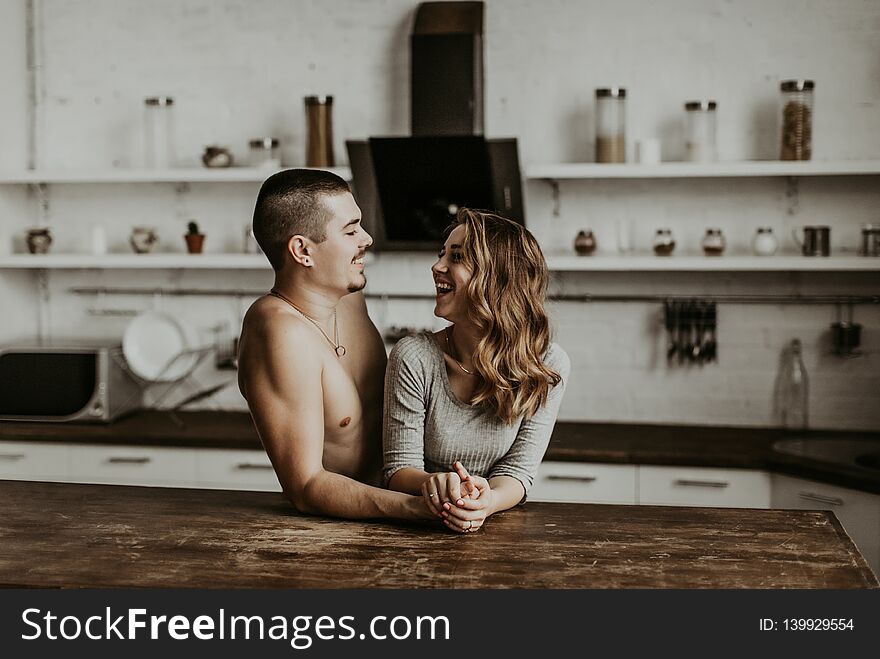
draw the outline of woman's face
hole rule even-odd
[[[472,276],[472,272],[463,264],[462,253],[462,246],[465,230],[463,225],[458,225],[450,234],[438,255],[438,260],[432,265],[432,273],[435,284],[435,305],[434,314],[453,323],[466,321],[468,304],[466,291],[466,287]]]

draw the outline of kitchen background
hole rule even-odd
[[[415,0],[284,1],[137,0],[4,0],[0,5],[0,171],[139,168],[143,157],[143,98],[159,95],[173,96],[177,156],[182,166],[198,167],[205,144],[227,145],[239,161],[245,161],[250,137],[278,136],[285,167],[305,164],[304,95],[332,94],[336,163],[346,165],[345,138],[409,134],[409,43]],[[664,161],[683,158],[683,102],[708,97],[718,102],[718,147],[721,161],[772,160],[779,156],[780,80],[805,77],[816,81],[813,161],[871,160],[880,157],[880,3],[857,0],[705,1],[641,2],[487,0],[485,30],[485,123],[487,137],[518,137],[522,165],[593,161],[596,87],[626,87],[628,160],[639,139],[660,138]],[[811,427],[880,430],[880,306],[857,305],[854,319],[863,325],[861,354],[854,359],[832,355],[829,324],[837,319],[834,305],[719,304],[718,363],[668,366],[661,304],[560,301],[550,304],[557,340],[570,354],[574,373],[559,417],[564,420],[775,426],[773,395],[782,352],[793,338],[801,338],[810,384]],[[590,227],[598,238],[597,258],[616,255],[620,227],[631,234],[636,255],[648,256],[655,228],[670,227],[679,241],[675,256],[698,255],[706,227],[721,227],[729,243],[723,259],[747,254],[757,226],[771,226],[781,243],[779,257],[797,254],[790,229],[807,224],[830,225],[832,256],[856,255],[861,224],[880,221],[880,187],[877,174],[856,176],[560,180],[558,200],[545,180],[525,180],[526,220],[548,255],[571,254],[576,231]],[[158,227],[160,252],[184,252],[186,223],[195,219],[206,234],[206,253],[239,252],[260,183],[57,183],[44,187],[0,182],[0,252],[25,252],[24,231],[45,220],[53,233],[52,253],[89,252],[92,227],[104,226],[111,252],[131,253],[128,237],[134,224]],[[252,296],[207,297],[76,295],[71,287],[268,289],[273,278],[267,269],[0,269],[0,346],[46,339],[119,340],[132,316],[99,313],[159,308],[188,320],[210,344],[223,322],[235,333]],[[880,268],[851,271],[679,271],[670,270],[554,272],[552,290],[564,294],[651,294],[710,297],[718,294],[873,295],[880,292]],[[367,267],[370,312],[378,326],[438,327],[431,300],[382,299],[382,294],[431,294],[429,254],[380,254]],[[233,379],[235,372],[216,370],[208,359],[166,404],[200,387]],[[199,405],[208,409],[247,409],[234,384]],[[34,24],[35,112],[29,105],[28,19]],[[33,128],[36,139],[32,163],[28,139]]]

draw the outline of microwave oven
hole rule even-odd
[[[118,347],[0,347],[0,420],[14,421],[67,422],[84,422],[109,423],[120,416],[141,406],[143,390],[126,370]]]

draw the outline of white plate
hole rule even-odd
[[[127,327],[123,339],[123,353],[130,368],[136,375],[145,380],[155,382],[169,382],[178,380],[189,374],[195,366],[199,357],[195,331],[188,324],[165,313],[157,312],[147,312],[136,317]]]

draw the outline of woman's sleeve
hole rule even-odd
[[[426,409],[426,375],[423,363],[419,356],[422,349],[415,337],[407,337],[399,342],[391,352],[386,370],[384,388],[383,438],[384,459],[383,482],[386,487],[392,475],[401,468],[408,467],[424,469],[424,429]]]
[[[530,419],[522,421],[516,437],[511,447],[506,454],[493,465],[489,472],[489,478],[502,475],[510,476],[519,480],[527,494],[534,479],[539,465],[546,451],[570,374],[570,362],[568,356],[559,346],[554,344],[552,355],[548,355],[547,365],[562,376],[562,381],[550,390],[546,404]]]

